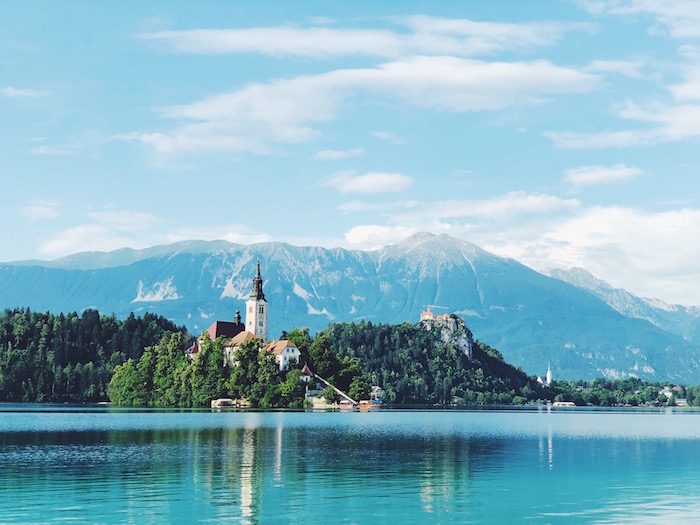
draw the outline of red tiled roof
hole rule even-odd
[[[284,350],[289,347],[296,348],[296,347],[291,341],[287,340],[280,340],[278,341],[274,341],[268,344],[266,348],[267,353],[277,355],[281,354]]]
[[[230,342],[231,346],[238,346],[249,340],[258,338],[257,336],[251,332],[247,331],[242,331],[232,338]]]
[[[232,338],[234,337],[244,330],[244,325],[241,323],[237,323],[225,321],[215,321],[207,330],[208,333],[212,341],[219,337]]]

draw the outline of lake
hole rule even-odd
[[[388,410],[373,412],[264,412],[145,410],[29,405],[0,405],[0,523],[86,522],[93,523],[365,523],[510,523],[557,524],[684,523],[700,521],[700,412],[689,410],[573,410],[569,409],[489,410]]]

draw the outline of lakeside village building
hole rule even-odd
[[[268,304],[263,291],[263,280],[261,276],[260,265],[258,260],[256,275],[253,280],[253,287],[248,300],[246,302],[246,321],[245,326],[241,321],[240,311],[236,310],[233,322],[216,320],[206,331],[212,341],[220,337],[224,337],[229,340],[224,350],[224,359],[223,366],[235,366],[234,356],[238,347],[248,340],[257,338],[266,343],[265,352],[276,361],[281,371],[287,369],[292,362],[298,362],[300,355],[299,349],[289,340],[268,341]],[[186,351],[189,357],[193,360],[199,350],[198,341]],[[306,365],[302,371],[302,379],[309,383],[313,376]]]

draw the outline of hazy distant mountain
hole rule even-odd
[[[666,331],[679,335],[689,341],[700,343],[700,307],[694,306],[670,305],[658,299],[644,298],[639,297],[623,289],[614,288],[603,280],[598,279],[585,269],[581,268],[571,268],[567,270],[561,269],[548,269],[541,273],[561,280],[590,291],[620,313],[628,317],[643,319]]]
[[[79,254],[48,263],[36,261],[0,264],[0,306],[22,306],[58,312],[92,307],[122,317],[131,312],[155,311],[199,334],[216,319],[231,320],[237,308],[244,314],[244,302],[251,289],[256,260],[260,258],[269,306],[271,337],[294,326],[307,326],[316,331],[333,321],[362,319],[388,323],[418,320],[425,304],[441,305],[465,318],[476,338],[500,350],[508,361],[533,374],[544,374],[550,361],[555,377],[582,378],[628,376],[700,382],[700,351],[696,345],[643,319],[630,318],[616,311],[589,291],[539,273],[511,259],[500,258],[466,242],[443,235],[418,234],[401,243],[370,252],[292,246],[281,242],[244,246],[221,242],[188,242],[139,250]]]

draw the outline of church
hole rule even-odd
[[[253,279],[253,287],[246,303],[245,324],[241,322],[240,310],[236,310],[233,322],[216,320],[206,331],[212,341],[223,336],[227,341],[225,349],[223,366],[235,366],[234,354],[238,346],[251,339],[260,339],[267,344],[264,348],[267,354],[278,363],[280,371],[287,369],[294,362],[298,362],[300,357],[300,350],[290,341],[284,340],[268,342],[268,304],[263,291],[263,281],[261,273],[260,261],[258,259],[256,275]],[[193,359],[198,350],[198,346],[196,342],[187,352]]]

